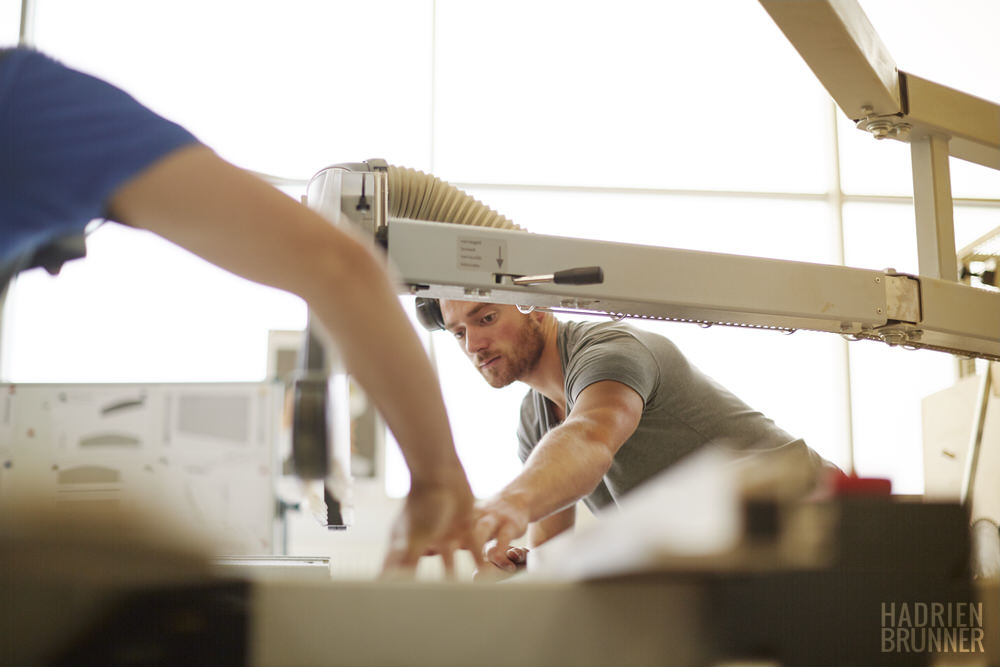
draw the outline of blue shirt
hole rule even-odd
[[[102,80],[71,69],[38,52],[19,48],[0,52],[0,286],[40,248],[66,235],[79,235],[92,219],[106,217],[108,201],[119,187],[174,150],[197,141],[190,132],[152,112],[123,91]]]

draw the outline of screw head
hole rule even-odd
[[[904,333],[896,331],[888,331],[890,332],[885,332],[880,335],[883,341],[891,346],[905,342],[908,339]]]
[[[893,127],[891,135],[894,138],[905,141],[909,139],[911,132],[911,125],[905,124],[899,124]]]

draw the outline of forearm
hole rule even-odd
[[[378,299],[373,295],[358,306],[351,318],[336,317],[340,308],[318,305],[313,309],[324,324],[331,329],[347,362],[347,369],[367,391],[394,434],[409,468],[413,483],[447,482],[457,476],[466,481],[455,449],[436,375],[396,297],[390,293],[389,298]],[[344,323],[344,319],[382,323],[376,328],[352,330],[355,321]],[[341,324],[343,329],[333,329]]]
[[[110,202],[114,218],[153,231],[217,265],[249,279],[293,292],[305,299],[337,345],[349,371],[367,391],[396,435],[416,482],[465,481],[452,441],[437,380],[421,345],[399,303],[380,259],[361,242],[256,178],[228,164],[201,146],[178,151],[125,185]]]
[[[593,491],[611,465],[613,454],[606,442],[594,439],[592,432],[586,423],[567,421],[544,436],[527,460],[523,472],[503,489],[499,495],[528,509],[529,521],[536,522],[570,506]]]
[[[446,481],[458,475],[464,478],[454,447],[437,378],[423,349],[383,272],[373,263],[356,267],[349,282],[367,287],[363,290],[355,289],[337,299],[331,298],[329,292],[307,299],[314,313],[337,342],[337,347],[344,358],[348,370],[367,391],[396,437],[409,468],[414,483]]]
[[[535,548],[562,533],[573,528],[575,524],[576,510],[575,504],[534,523],[529,526],[527,537],[529,546]]]
[[[614,381],[598,381],[588,386],[578,395],[574,406],[564,422],[544,435],[532,451],[521,474],[494,497],[484,503],[479,511],[480,517],[477,522],[477,537],[484,541],[495,538],[496,544],[491,553],[504,552],[512,540],[523,535],[530,525],[563,510],[571,509],[578,500],[591,493],[611,466],[615,454],[637,427],[643,410],[643,400],[637,392],[625,385]]]

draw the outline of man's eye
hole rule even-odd
[[[489,313],[482,318],[482,322],[485,323],[491,323],[495,320],[497,316],[496,313]]]
[[[457,331],[453,333],[454,338],[457,340],[461,340],[464,336],[464,331]]]

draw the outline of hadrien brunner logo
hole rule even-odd
[[[955,603],[888,603],[882,602],[882,652],[905,652],[956,653],[983,652],[982,603],[961,602]]]

